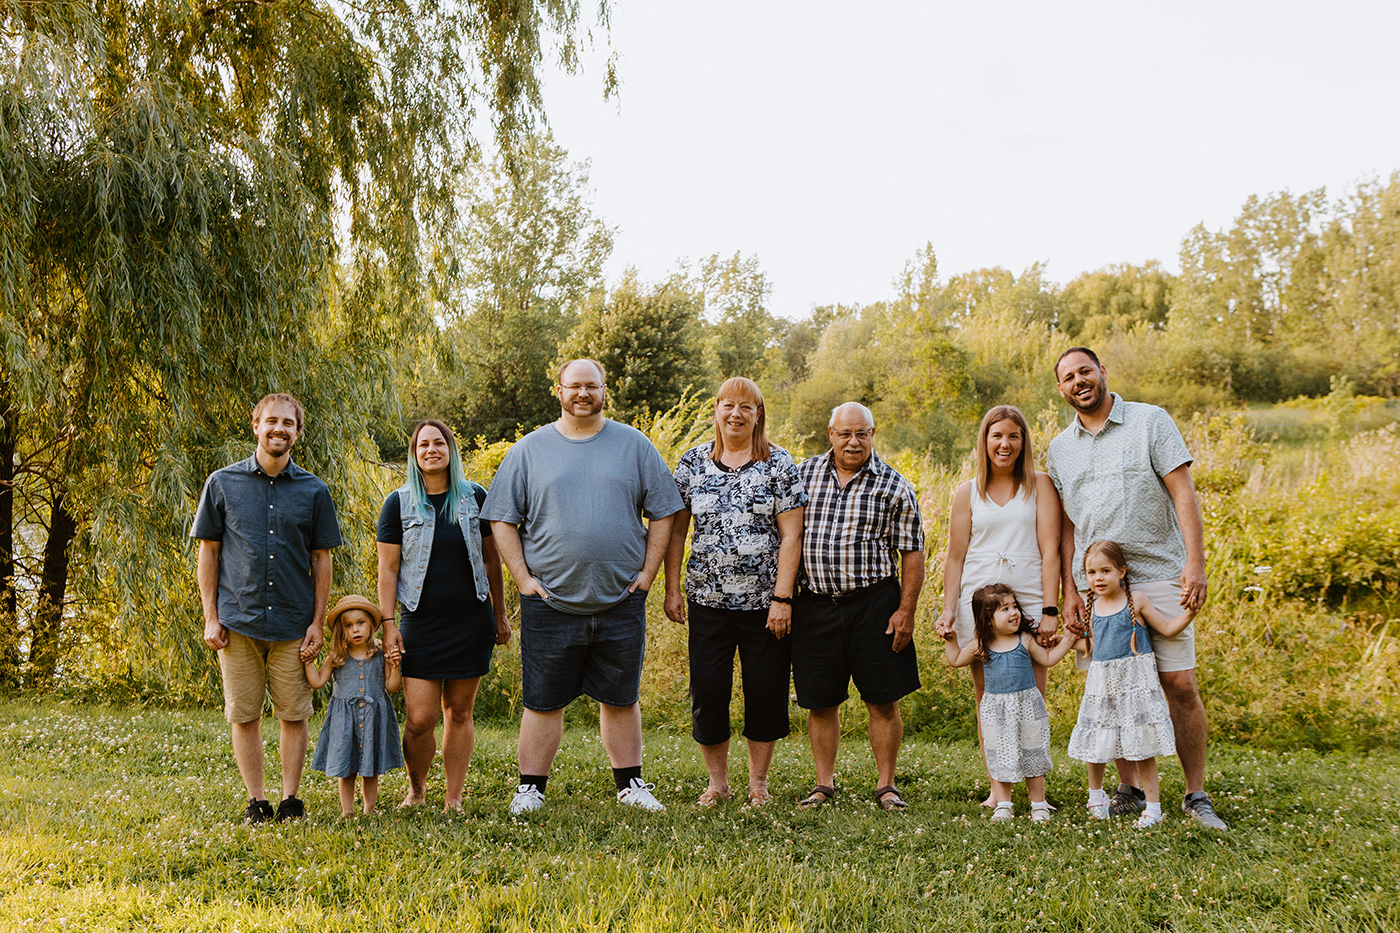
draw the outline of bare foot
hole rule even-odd
[[[462,801],[458,799],[456,800],[450,800],[445,802],[443,810],[444,813],[457,812],[461,812],[462,808]]]
[[[411,789],[399,805],[400,808],[406,808],[420,806],[426,803],[425,793],[421,792],[415,794]]]

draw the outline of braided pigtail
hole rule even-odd
[[[1137,632],[1142,623],[1137,610],[1133,602],[1130,583],[1126,570],[1123,579],[1123,586],[1133,626],[1130,637],[1131,654],[1136,655],[1140,653],[1136,642]]]

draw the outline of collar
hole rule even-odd
[[[1124,419],[1125,404],[1117,393],[1110,392],[1110,396],[1114,401],[1105,423],[1105,428],[1109,423],[1121,425]],[[1092,434],[1083,426],[1079,413],[1075,413],[1074,425],[1081,434]]]
[[[283,471],[275,476],[271,476],[264,471],[258,461],[255,451],[250,457],[238,464],[239,468],[245,472],[268,477],[275,480],[284,478],[291,479],[304,475],[306,471],[300,468],[293,460],[289,458],[287,466]]]

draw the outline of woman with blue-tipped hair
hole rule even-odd
[[[406,483],[387,497],[378,522],[378,599],[384,619],[386,653],[391,660],[401,656],[406,714],[403,748],[410,784],[404,807],[425,803],[426,778],[436,752],[435,731],[440,713],[445,714],[443,754],[446,783],[444,810],[459,810],[465,776],[474,744],[473,709],[481,677],[488,672],[494,646],[507,644],[510,636],[503,596],[502,566],[488,523],[478,517],[487,490],[465,478],[456,439],[446,423],[430,418],[416,425],[408,450]],[[402,606],[402,617],[395,623],[395,606]]]

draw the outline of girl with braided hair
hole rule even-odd
[[[1109,799],[1102,787],[1107,763],[1113,760],[1120,774],[1134,774],[1146,796],[1147,806],[1135,825],[1142,829],[1162,821],[1156,756],[1176,754],[1170,711],[1161,688],[1147,625],[1166,637],[1179,633],[1191,622],[1196,612],[1192,608],[1169,620],[1141,594],[1132,594],[1124,548],[1112,541],[1097,541],[1086,548],[1084,562],[1090,590],[1086,612],[1091,621],[1091,661],[1078,717],[1068,748],[1069,756],[1087,763],[1090,788],[1088,810],[1096,820],[1109,817]]]

